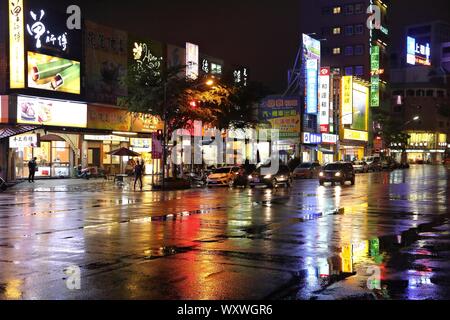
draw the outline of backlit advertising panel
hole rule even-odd
[[[186,74],[187,78],[194,80],[198,78],[199,74],[199,46],[188,42],[187,44],[186,42]]]
[[[25,63],[24,58],[25,54],[24,31],[24,7],[23,0],[11,0],[9,3],[9,31],[10,53],[10,89],[20,89],[25,88]]]
[[[317,114],[318,112],[318,60],[307,60],[306,63],[306,110],[308,114]]]
[[[369,100],[368,102],[369,89],[366,87],[357,83],[353,83],[353,122],[351,126],[352,129],[362,131],[368,131],[368,108]]]
[[[81,87],[80,83],[81,75],[81,66],[79,62],[52,56],[45,55],[33,52],[28,52],[28,87],[33,88],[47,90],[57,91],[74,94],[80,94]]]
[[[304,56],[306,59],[319,60],[320,60],[321,56],[321,42],[309,36],[310,35],[303,34],[303,44]]]
[[[64,127],[83,128],[87,128],[87,105],[85,104],[45,99],[25,97],[18,96],[17,101],[17,123],[22,124],[42,125]]]
[[[329,133],[330,117],[330,88],[331,84],[330,77],[330,68],[321,68],[319,79],[319,122],[322,133]]]
[[[82,31],[78,29],[69,29],[67,23],[68,15],[64,12],[57,12],[52,10],[51,6],[45,5],[41,2],[37,0],[26,0],[24,8],[24,40],[25,48],[24,59],[27,88],[37,89],[79,95],[81,92],[81,69],[82,47]]]
[[[263,100],[260,110],[260,120],[263,122],[270,123],[272,129],[279,130],[280,138],[281,140],[292,139],[299,139],[301,130],[301,118],[300,111],[301,103],[298,97],[271,96]]]
[[[341,95],[342,103],[341,102],[342,107],[341,116],[343,125],[349,125],[353,124],[353,77],[351,76],[345,76],[343,77],[342,78],[342,91]]]
[[[407,39],[407,63],[411,65],[418,65],[431,66],[431,47],[429,42],[425,41],[419,41],[418,39],[408,36]]]
[[[380,47],[376,45],[371,47],[371,80],[370,103],[370,107],[380,107],[380,51]]]

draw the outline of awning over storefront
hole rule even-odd
[[[25,126],[12,126],[0,127],[0,140],[6,139],[14,136],[27,133],[42,128],[41,126],[23,125]]]

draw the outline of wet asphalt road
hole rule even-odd
[[[55,181],[20,185],[0,195],[0,299],[290,299],[450,299],[450,247],[449,170],[441,166],[416,166],[407,171],[395,171],[391,173],[374,173],[358,176],[356,185],[319,187],[316,180],[298,180],[291,189],[267,190],[200,189],[178,192],[134,192],[117,188],[111,182]],[[68,290],[65,270],[75,265],[81,269],[81,290]],[[369,278],[374,271],[379,271],[382,290],[369,291],[367,281],[379,278]]]

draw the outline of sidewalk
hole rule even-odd
[[[9,188],[7,192],[103,192],[107,191],[112,192],[134,192],[134,177],[130,177],[124,180],[124,185],[120,185],[116,182],[110,180],[100,179],[92,179],[88,180],[82,179],[50,179],[36,180],[35,183],[30,183],[26,181],[17,184]],[[147,192],[152,190],[152,177],[143,177],[143,191]],[[137,191],[139,191],[139,182],[137,185]]]

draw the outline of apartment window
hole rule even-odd
[[[322,13],[323,15],[327,15],[331,14],[332,10],[332,8],[330,7],[325,7],[323,8],[322,9]]]
[[[340,27],[336,27],[334,28],[333,29],[333,34],[336,35],[341,34],[341,28]]]
[[[345,67],[345,76],[352,76],[353,74],[353,67],[351,66],[349,67]]]
[[[433,97],[434,95],[434,90],[427,90],[426,92],[426,96],[429,97]]]
[[[354,55],[354,51],[353,46],[346,46],[344,52],[344,53],[346,56],[350,56]]]
[[[423,90],[417,90],[416,93],[416,97],[424,97],[425,95],[425,91]]]
[[[342,9],[340,6],[336,6],[338,7],[334,7],[333,10],[333,14],[340,14]]]
[[[356,45],[355,48],[354,53],[355,51],[355,55],[363,55],[364,53],[364,45]]]
[[[333,48],[333,54],[336,55],[340,55],[341,53],[341,49],[340,47],[337,47]]]
[[[440,90],[438,90],[437,93],[437,97],[444,97],[445,95],[444,91]]]
[[[362,35],[364,32],[364,25],[360,24],[356,25],[355,24],[354,30],[355,34]]]
[[[354,6],[354,10],[355,14],[360,14],[364,13],[364,5],[361,3],[356,4]]]
[[[345,8],[345,14],[350,15],[354,14],[354,5],[352,4],[348,5],[346,5]]]
[[[363,76],[364,74],[364,67],[362,66],[355,66],[354,72],[356,76]]]
[[[351,25],[347,26],[345,28],[345,35],[350,36],[352,36],[354,33],[354,27]]]
[[[325,28],[322,28],[322,35],[325,36],[329,35],[331,31],[331,28],[327,27],[323,27]]]
[[[410,97],[413,97],[415,95],[415,91],[413,90],[407,90],[406,95]]]

